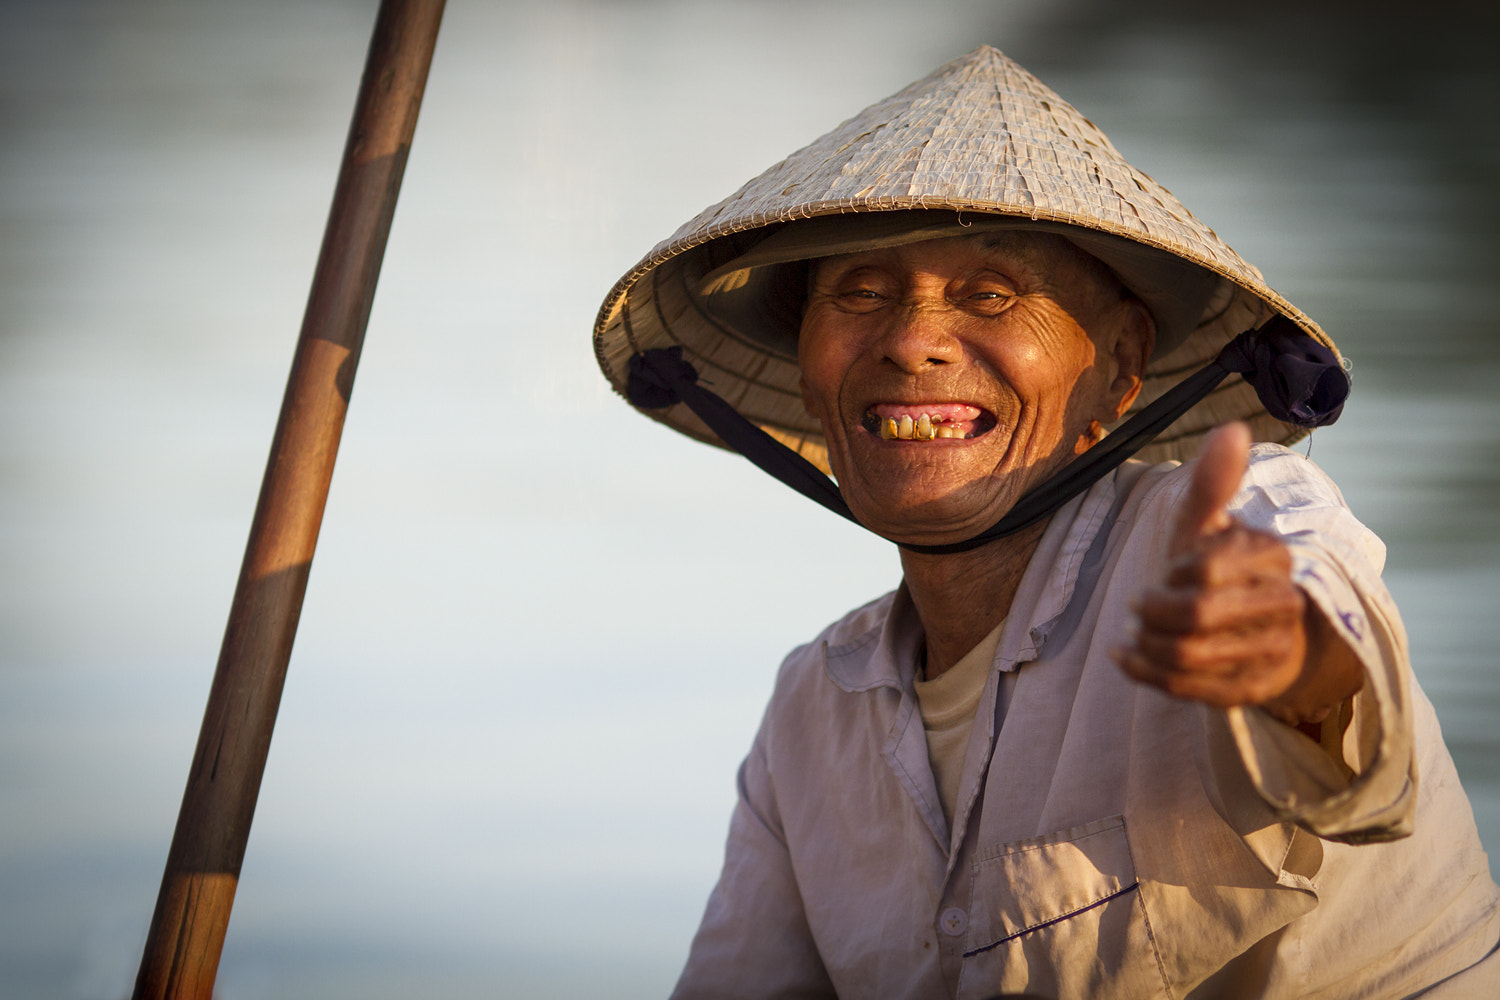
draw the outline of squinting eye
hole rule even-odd
[[[867,288],[853,288],[838,293],[838,297],[850,305],[862,308],[866,306],[875,306],[884,301],[884,296],[875,289]]]

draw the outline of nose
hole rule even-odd
[[[954,318],[947,309],[920,304],[907,303],[892,311],[880,344],[883,357],[905,373],[916,374],[961,359],[962,348],[951,327]]]

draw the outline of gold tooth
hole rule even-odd
[[[883,440],[895,440],[898,436],[898,426],[896,421],[891,418],[885,418],[880,425],[880,435]]]
[[[910,415],[903,415],[900,419],[898,427],[898,438],[905,440],[910,440],[914,438],[915,424]]]
[[[924,413],[920,415],[916,422],[915,431],[915,435],[918,440],[932,440],[935,436],[933,426],[929,415]]]

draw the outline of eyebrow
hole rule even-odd
[[[1037,255],[1037,245],[1034,239],[1029,238],[1027,234],[1021,231],[1012,230],[980,235],[979,240],[980,244],[987,249],[996,250],[1015,250],[1022,256],[1030,259]]]
[[[1004,231],[979,237],[982,246],[990,250],[1012,252],[1027,266],[1039,271],[1045,270],[1042,249],[1035,240],[1027,238],[1026,231]],[[1086,274],[1090,274],[1106,288],[1114,290],[1122,300],[1137,298],[1114,270],[1097,257],[1063,237],[1059,236],[1058,244],[1067,249]]]

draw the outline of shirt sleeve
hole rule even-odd
[[[738,775],[738,801],[731,820],[724,866],[690,950],[688,961],[672,996],[684,1000],[773,997],[795,1000],[836,996],[813,941],[782,829],[763,743],[764,725]]]
[[[1226,720],[1253,786],[1281,817],[1325,839],[1350,843],[1391,840],[1409,835],[1416,802],[1416,780],[1407,642],[1399,614],[1380,577],[1385,546],[1351,514],[1334,484],[1310,461],[1285,449],[1257,446],[1234,513],[1247,525],[1277,534],[1290,546],[1293,558],[1293,579],[1364,665],[1365,684],[1326,725],[1323,748],[1256,708],[1229,709]]]

